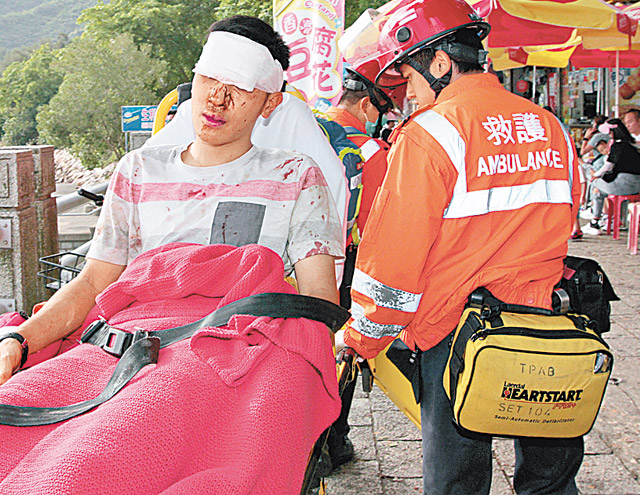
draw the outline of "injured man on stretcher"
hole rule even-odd
[[[14,334],[0,343],[0,494],[292,494],[299,493],[309,451],[318,437],[337,418],[340,408],[330,335],[325,325],[307,318],[276,318],[234,314],[226,324],[204,325],[188,338],[163,340],[156,362],[118,383],[109,383],[113,374],[131,372],[124,360],[138,346],[154,347],[146,333],[187,325],[230,303],[255,294],[297,292],[283,278],[294,271],[299,293],[338,303],[333,261],[344,254],[343,235],[336,209],[319,167],[305,154],[253,147],[249,138],[257,116],[268,117],[282,99],[283,70],[281,60],[288,61],[288,48],[270,26],[254,18],[235,16],[215,24],[194,70],[193,99],[194,142],[186,146],[157,146],[131,152],[120,161],[111,181],[84,270],[50,299],[38,313],[19,326],[0,329],[0,335]],[[62,354],[23,371],[25,343],[32,354],[64,338],[76,337],[95,320],[102,340],[90,338]],[[111,387],[117,394],[81,415],[60,416],[51,425],[46,416],[104,395]],[[120,360],[122,341],[131,344]]]

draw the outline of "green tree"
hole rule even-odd
[[[123,35],[111,40],[98,40],[87,35],[76,39],[66,47],[60,60],[56,65],[65,75],[58,92],[37,116],[38,126],[42,141],[55,146],[68,148],[79,157],[84,165],[89,168],[104,165],[121,157],[125,153],[121,123],[121,105],[156,104],[160,79],[167,70],[166,64],[150,58],[147,48],[138,50],[130,38]]]
[[[216,11],[220,0],[112,0],[107,3],[101,1],[94,7],[85,10],[77,22],[86,23],[86,32],[100,39],[109,39],[120,34],[129,34],[138,48],[150,47],[149,56],[167,63],[166,73],[163,77],[165,81],[165,92],[192,78],[192,70],[200,54],[208,27],[216,20]]]
[[[273,0],[221,0],[220,5],[216,11],[217,18],[222,19],[234,15],[247,15],[257,17],[270,24],[271,26],[273,23]]]
[[[86,24],[86,32],[102,39],[108,39],[121,34],[130,34],[137,47],[147,46],[151,48],[150,57],[167,62],[168,68],[164,78],[166,83],[164,88],[165,92],[192,78],[192,69],[200,54],[207,30],[215,20],[238,14],[257,16],[272,25],[272,0],[202,0],[195,2],[191,0],[109,0],[102,0],[96,6],[84,10],[78,21]],[[382,5],[386,0],[346,0],[346,26],[350,25],[366,8]]]
[[[52,65],[61,52],[46,44],[31,53],[30,57],[25,60],[13,63],[6,68],[0,79],[0,133],[4,145],[22,145],[35,143],[39,137],[36,127],[36,114],[41,107],[49,102],[56,93],[62,81],[62,73]]]
[[[386,3],[389,0],[345,0],[345,26],[348,27],[368,8],[376,8]]]

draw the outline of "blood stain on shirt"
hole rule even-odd
[[[318,241],[314,242],[315,246],[316,247],[307,252],[306,256],[305,257],[322,254],[328,254],[328,250],[327,246],[322,243]]]
[[[275,167],[276,169],[283,168],[289,164],[290,163],[294,161],[295,159],[291,158],[293,159],[288,159],[286,160],[282,163],[276,167]]]

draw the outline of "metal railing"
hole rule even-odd
[[[40,258],[42,270],[37,273],[44,281],[46,288],[55,291],[73,279],[80,271],[84,265],[85,256],[91,246],[91,240],[71,250]],[[68,214],[72,210],[87,203],[92,202],[96,205],[96,209],[91,214],[100,209],[108,186],[108,181],[100,184],[86,188],[82,188],[72,193],[57,198],[56,203],[58,215]]]
[[[72,193],[56,198],[57,211],[59,215],[67,212],[79,206],[81,206],[91,201],[97,204],[106,191],[108,186],[108,181],[100,184],[85,188],[82,188]],[[100,206],[101,203],[97,205]]]

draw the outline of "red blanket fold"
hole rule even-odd
[[[145,367],[116,397],[90,412],[57,425],[24,428],[0,426],[0,494],[76,494],[299,494],[309,450],[322,431],[335,420],[340,410],[333,355],[328,331],[323,324],[303,319],[273,319],[265,317],[235,316],[225,328],[204,328],[192,337],[161,350],[158,364]],[[164,246],[139,256],[117,281],[98,297],[92,316],[104,315],[114,327],[132,331],[136,327],[156,331],[193,322],[223,305],[249,295],[266,292],[295,292],[283,279],[283,261],[273,252],[261,246],[205,246],[180,243]],[[30,406],[60,406],[92,398],[102,390],[118,360],[91,344],[84,344],[17,375],[0,388],[0,403]]]

